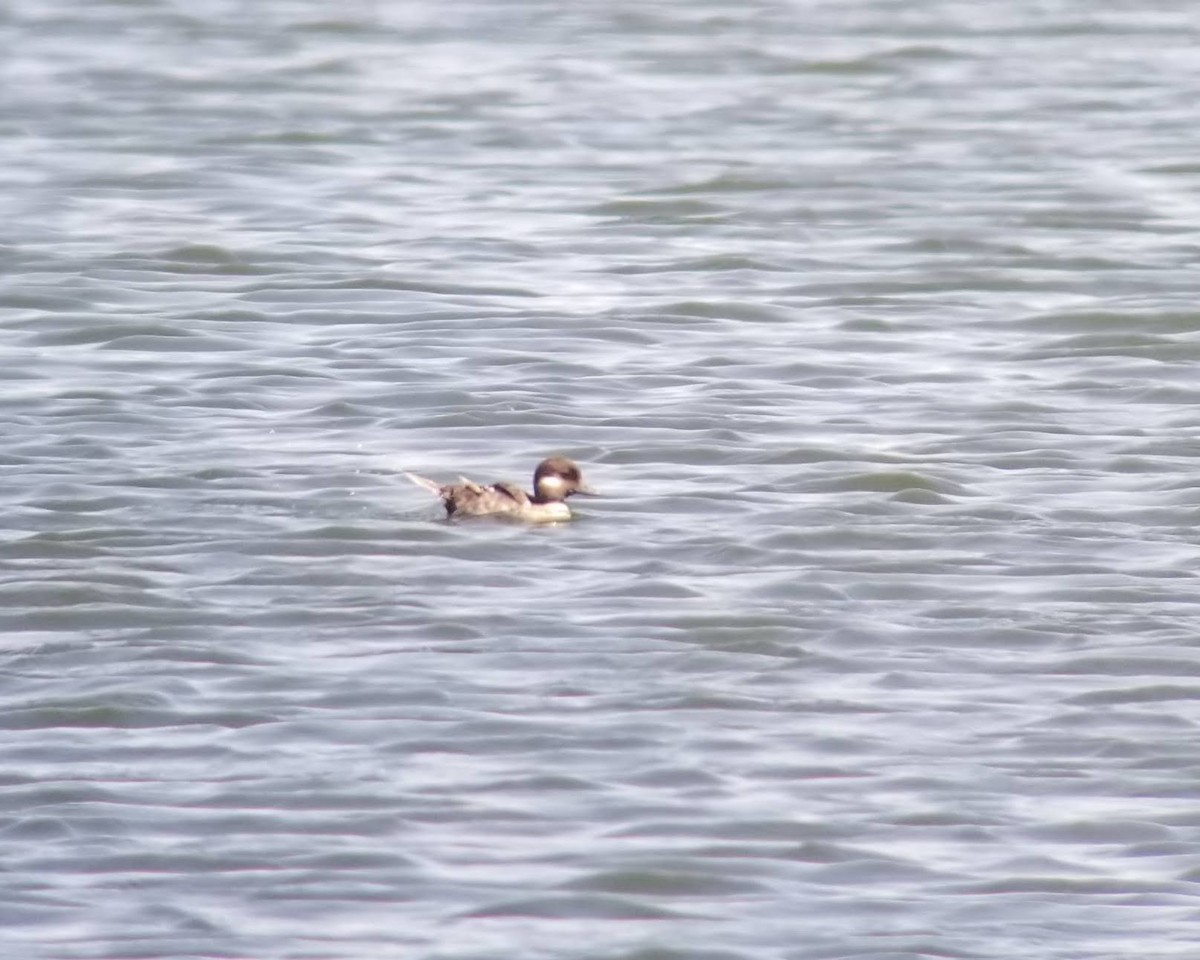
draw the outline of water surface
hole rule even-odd
[[[316,3],[24,0],[0,17],[0,265],[0,500],[1,941],[6,955],[42,960],[154,958],[719,960],[1192,958],[1200,881],[1197,405],[1198,35],[1192,4],[921,2]],[[521,481],[551,451],[575,457],[603,492],[569,525],[451,524],[399,471]]]

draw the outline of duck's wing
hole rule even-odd
[[[481,495],[487,492],[490,488],[469,479],[464,476],[460,475],[457,483],[453,485],[453,488],[474,495]]]
[[[443,488],[442,496],[447,508],[448,515],[481,516],[492,514],[507,514],[520,513],[528,502],[528,498],[517,486],[509,484],[500,484],[484,486],[464,478],[460,478],[460,482]]]
[[[492,485],[491,489],[512,499],[517,505],[524,505],[529,503],[529,498],[525,491],[520,488],[517,484],[505,482],[500,482]]]

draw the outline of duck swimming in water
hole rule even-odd
[[[533,477],[533,494],[528,494],[515,484],[501,482],[486,486],[461,477],[458,483],[442,485],[433,480],[410,473],[404,474],[416,484],[438,495],[442,500],[448,516],[504,516],[531,522],[556,522],[570,519],[572,514],[564,500],[574,494],[595,495],[594,491],[584,483],[580,469],[572,460],[562,457],[551,457],[538,464]]]

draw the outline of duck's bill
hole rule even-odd
[[[576,486],[573,492],[587,496],[603,496],[601,494],[591,487],[583,484]]]

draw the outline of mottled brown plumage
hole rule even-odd
[[[461,477],[458,483],[442,485],[433,480],[410,473],[405,474],[414,482],[442,498],[448,517],[463,516],[505,516],[532,522],[552,522],[570,519],[572,514],[564,500],[574,494],[595,494],[584,482],[579,467],[572,461],[563,457],[552,457],[540,462],[534,473],[532,494],[527,493],[514,484],[502,482],[485,486]]]

